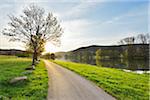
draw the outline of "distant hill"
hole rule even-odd
[[[26,54],[28,52],[26,51],[15,49],[0,49],[0,55],[15,55]]]
[[[95,55],[96,50],[100,49],[104,51],[104,50],[106,51],[110,50],[108,51],[114,51],[120,53],[124,52],[125,51],[130,49],[128,48],[132,46],[132,48],[135,52],[133,53],[140,53],[139,51],[141,50],[142,53],[145,52],[148,57],[149,53],[149,44],[133,44],[131,45],[112,45],[108,46],[94,45],[83,47],[78,48],[74,50],[67,52],[59,52],[55,53],[56,55],[60,57],[60,56],[64,58],[64,57],[69,55],[72,56],[74,56],[71,54],[78,55],[80,54],[81,55],[86,52],[90,52],[91,54]],[[144,51],[142,51],[143,49]]]
[[[92,50],[90,51],[94,50],[94,51],[98,49],[117,49],[115,50],[120,49],[118,50],[122,49],[123,49],[123,50],[129,46],[130,45],[111,45],[107,46],[101,45],[90,45],[92,46],[81,47],[71,51],[69,52],[74,52],[84,50]],[[132,44],[132,46],[136,48],[145,47],[148,49],[149,48],[149,44]]]
[[[57,59],[65,60],[65,55],[69,54],[67,53],[69,52],[56,52],[55,55]]]

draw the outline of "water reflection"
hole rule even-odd
[[[132,60],[118,59],[104,59],[99,61],[100,66],[104,67],[117,68],[123,69],[134,70],[149,70],[149,64],[148,60]],[[72,60],[75,62],[81,63],[85,63],[89,64],[96,65],[95,60],[93,59],[86,61]]]
[[[100,62],[101,66],[115,68],[127,69],[132,70],[149,70],[149,62],[145,60],[130,60],[116,59],[110,59],[112,60],[108,59],[110,60],[101,60]]]
[[[95,65],[99,65],[105,67],[109,67],[125,69],[130,70],[148,70],[149,68],[149,44],[131,44],[133,45],[128,45],[110,46],[95,46],[83,47],[70,52],[66,53],[64,58],[71,61],[76,62]]]

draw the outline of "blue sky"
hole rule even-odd
[[[53,44],[47,43],[46,47],[46,51],[56,52],[57,51],[66,51],[75,49],[82,46],[95,45],[116,45],[119,40],[126,37],[131,36],[135,36],[140,33],[148,33],[148,14],[149,4],[148,0],[93,0],[81,0],[83,1],[75,0],[71,1],[67,0],[56,1],[50,0],[16,0],[12,1],[8,0],[1,0],[0,3],[1,3],[0,12],[0,30],[1,32],[4,27],[6,27],[8,22],[9,22],[8,14],[12,14],[17,16],[21,14],[22,14],[22,10],[31,3],[34,3],[44,8],[46,12],[46,13],[51,12],[53,12],[60,22],[64,30],[64,33],[61,39],[63,44],[59,47],[55,47]],[[8,37],[7,37],[0,35],[0,48],[10,48],[23,49],[23,45],[20,43],[16,43],[8,42]]]

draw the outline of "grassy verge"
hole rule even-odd
[[[10,100],[8,99],[15,100],[42,100],[46,99],[47,96],[48,82],[47,70],[45,68],[44,62],[42,61],[37,65],[35,70],[31,73],[26,75],[24,74],[25,70],[25,68],[29,67],[31,63],[31,59],[25,58],[20,58],[9,56],[0,56],[0,91],[0,100]],[[18,76],[26,76],[28,77],[27,81],[21,82],[14,84],[13,85],[9,83],[9,80]]]
[[[148,83],[149,81],[149,75],[147,74],[139,74],[124,72],[118,69],[108,68],[100,67],[84,64],[75,63],[71,62],[56,61],[54,62],[77,73],[83,76],[97,84],[98,86],[102,88],[109,93],[115,97],[119,100],[148,100],[149,98],[149,86],[150,84]]]

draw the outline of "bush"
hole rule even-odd
[[[16,54],[17,57],[30,57],[31,55],[27,53],[23,53],[25,54]]]

